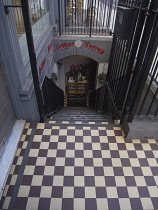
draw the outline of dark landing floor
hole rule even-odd
[[[56,210],[129,210],[149,210],[158,209],[158,141],[154,139],[143,140],[135,139],[128,141],[124,139],[121,128],[116,125],[100,126],[93,125],[85,126],[77,124],[72,125],[40,124],[34,124],[26,123],[10,172],[4,191],[3,196],[1,200],[0,209],[21,209],[34,210],[38,209],[45,210],[49,209]],[[80,115],[85,114],[83,110],[73,111],[72,109],[66,112],[62,111],[60,115],[74,115],[74,113]],[[89,111],[89,116],[93,113]]]

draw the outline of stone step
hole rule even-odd
[[[78,126],[83,127],[94,127],[92,126],[97,127],[122,127],[120,125],[116,124],[97,124],[99,123],[95,124],[80,124],[68,123],[70,124],[62,123],[50,123],[46,122],[45,125],[45,127],[49,128],[53,126],[62,126],[66,127],[71,126],[75,126],[80,127]]]
[[[102,125],[113,124],[115,123],[111,120],[112,121],[101,121],[97,120],[99,121],[94,121],[82,120],[78,121],[80,120],[76,121],[78,120],[69,120],[71,121],[63,120],[49,120],[46,122],[53,124],[86,124],[93,125],[91,124],[97,125],[95,124]]]
[[[82,120],[95,120],[93,121],[98,120],[111,120],[111,118],[103,117],[105,116],[93,117],[95,116],[87,117],[81,117],[83,116],[79,117],[75,116],[74,117],[62,116],[53,116],[48,119],[50,119],[59,120],[57,119],[62,120],[60,119],[66,120],[64,119],[69,120],[77,120],[75,119]]]

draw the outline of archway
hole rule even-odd
[[[68,56],[64,58],[63,58],[62,62],[56,62],[60,65],[58,65],[58,75],[59,79],[58,84],[60,88],[64,91],[67,96],[69,106],[88,106],[88,102],[87,97],[88,99],[89,92],[94,90],[96,86],[97,74],[98,66],[98,62],[88,57],[79,55],[74,55],[72,56]],[[59,64],[62,63],[62,65]]]

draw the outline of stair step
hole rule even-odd
[[[47,122],[45,123],[46,127],[55,126],[66,126],[64,127],[71,126],[75,126],[79,127],[77,126],[87,127],[91,126],[91,127],[95,126],[93,127],[122,127],[120,125],[116,124],[105,124],[107,125],[103,124],[77,124],[71,123],[67,124],[63,123],[50,123]]]
[[[50,118],[49,119],[53,120],[51,119],[56,120],[92,120],[96,121],[97,120],[104,120],[102,121],[109,120],[113,120],[111,118],[101,117],[75,117],[77,116],[73,117],[66,117],[62,116],[58,117],[57,116],[53,116]]]
[[[65,120],[59,121],[52,121],[54,120],[50,121],[52,120],[48,121],[49,123],[54,124],[84,124],[93,125],[91,124],[97,125],[95,124],[100,125],[114,124],[114,122],[112,121],[103,121],[105,122],[101,121],[63,121]]]

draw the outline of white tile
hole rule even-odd
[[[106,127],[98,127],[98,130],[106,130]],[[107,138],[107,137],[106,136],[106,138]]]
[[[50,142],[58,142],[59,136],[58,135],[54,135],[50,137]]]
[[[154,166],[157,167],[158,165],[158,164],[156,160],[157,159],[152,158],[148,158],[147,160],[150,167],[152,166],[153,168]]]
[[[116,187],[108,187],[106,188],[107,192],[107,198],[118,198],[117,189]]]
[[[99,136],[100,142],[103,143],[108,143],[108,139],[107,136]]]
[[[82,121],[75,121],[75,124],[82,124]]]
[[[138,159],[136,158],[130,158],[130,162],[132,167],[140,167],[140,164]]]
[[[75,166],[84,166],[84,158],[75,158]]]
[[[96,198],[96,192],[95,187],[85,187],[85,198]]]
[[[150,144],[145,144],[147,143],[144,144],[142,143],[143,150],[146,151],[146,150],[151,151],[152,150]]]
[[[84,172],[85,176],[94,176],[94,167],[84,167]]]
[[[61,210],[62,208],[62,198],[52,198],[51,201],[50,206],[50,210]]]
[[[100,143],[92,143],[92,149],[95,150],[101,150],[101,148]]]
[[[20,185],[20,187],[18,193],[18,197],[28,197],[30,189],[30,186],[26,186]]]
[[[125,143],[125,140],[123,136],[115,136],[117,144],[118,143]]]
[[[75,130],[75,136],[83,136],[83,130]]]
[[[31,135],[32,129],[28,129],[27,131],[27,135]]]
[[[44,129],[43,134],[44,135],[51,135],[52,129]]]
[[[6,197],[8,191],[9,185],[5,185],[4,191],[3,192],[3,196]]]
[[[61,197],[66,198],[74,198],[74,187],[68,187],[64,186],[63,189],[63,196]]]
[[[52,188],[51,186],[43,186],[41,187],[40,198],[51,198]]]
[[[75,126],[68,126],[67,129],[75,130]]]
[[[95,186],[105,186],[105,177],[103,176],[95,176]]]
[[[142,202],[143,209],[150,210],[154,209],[154,206],[153,206],[151,198],[140,198],[141,200],[141,204]]]
[[[93,162],[94,166],[103,166],[103,163],[102,158],[93,158]]]
[[[63,186],[64,178],[65,177],[59,176],[54,176],[53,181],[53,186]]]
[[[41,142],[40,147],[40,149],[48,149],[49,147],[49,142]]]
[[[54,175],[54,166],[45,166],[44,173],[44,175]]]
[[[92,150],[84,150],[84,158],[93,158],[93,155]]]
[[[31,185],[34,186],[42,186],[42,184],[43,176],[41,175],[34,175],[32,179],[32,181]]]
[[[52,149],[48,149],[47,157],[56,157],[57,151],[58,150]]]
[[[75,142],[75,136],[67,136],[67,142]]]
[[[113,167],[103,167],[104,171],[104,176],[114,176],[114,174]]]
[[[129,150],[134,150],[135,152],[135,148],[133,144],[134,143],[126,143],[126,149]]]
[[[46,164],[46,157],[38,157],[36,163],[37,166],[45,166]]]
[[[91,130],[91,136],[99,136],[99,131],[97,130]]]
[[[150,197],[157,197],[158,199],[158,187],[156,186],[148,186],[148,189]]]
[[[129,198],[139,198],[139,194],[138,189],[137,187],[129,186],[131,187],[127,187],[128,192],[129,196]]]
[[[132,210],[130,202],[130,199],[128,198],[119,198],[120,209],[123,210]]]
[[[10,203],[11,197],[5,197],[4,204],[3,203],[3,208],[1,209],[8,209]]]
[[[74,210],[85,210],[85,199],[83,198],[74,198]]]
[[[146,186],[146,184],[145,180],[143,176],[135,176],[136,185],[139,186]]]
[[[155,180],[157,187],[158,185],[158,176],[154,176],[154,180]]]
[[[35,166],[26,166],[28,165],[25,166],[24,175],[33,175],[34,174]]]
[[[65,166],[64,175],[67,176],[74,176],[74,167],[72,166]]]
[[[124,176],[115,176],[116,186],[126,186],[126,184]]]
[[[39,199],[40,198],[37,198],[29,197],[27,203],[26,209],[29,210],[38,209]]]
[[[124,176],[133,176],[134,175],[133,172],[132,168],[130,167],[123,167]]]
[[[97,210],[109,210],[108,205],[107,199],[103,198],[98,198],[96,199],[97,203]]]
[[[144,152],[145,151],[136,151],[137,157],[140,158],[146,158],[146,156]]]
[[[41,142],[42,136],[43,135],[34,135],[33,142]]]
[[[37,129],[44,129],[45,125],[45,123],[38,123],[37,125]]]
[[[92,136],[83,136],[83,142],[86,143],[91,143],[92,142],[91,137]]]
[[[149,168],[151,167],[141,167],[142,172],[144,176],[153,176],[152,173],[151,169]]]
[[[62,135],[66,136],[67,134],[67,129],[60,129],[59,131],[59,135],[61,135],[64,136]]]
[[[15,185],[17,179],[17,175],[12,175],[11,182],[10,180],[10,185]]]
[[[155,158],[158,158],[158,151],[152,151],[154,155]]]
[[[28,129],[30,125],[30,123],[25,123],[25,129]]]
[[[127,151],[119,151],[120,158],[129,158]]]
[[[26,148],[28,144],[28,142],[23,142],[22,149],[26,149]]]
[[[58,144],[57,148],[60,149],[66,149],[66,142],[58,142]]]
[[[113,158],[111,159],[112,161],[112,165],[117,167],[122,166],[121,160],[117,158]]]
[[[55,129],[60,129],[60,126],[54,126],[53,124],[52,129],[52,130],[54,129],[57,130]]]
[[[102,155],[102,158],[111,158],[111,154],[109,150],[104,151],[104,150],[101,151]]]
[[[85,183],[84,176],[74,176],[74,186],[85,186]]]
[[[74,150],[70,150],[66,149],[66,155],[64,156],[69,157],[75,157],[75,151]]]
[[[117,150],[118,152],[118,148],[117,143],[109,143],[109,149],[112,150]]]
[[[58,166],[65,166],[65,158],[61,157],[57,157],[59,158],[56,158],[56,161],[55,165]]]
[[[87,126],[88,127],[83,127],[83,130],[91,130],[91,128]]]
[[[37,157],[39,152],[39,149],[30,149],[29,156],[30,157]]]
[[[75,150],[83,150],[83,143],[82,142],[80,143],[75,143]]]
[[[107,136],[115,136],[115,134],[113,130],[107,130],[106,133],[107,131]]]

